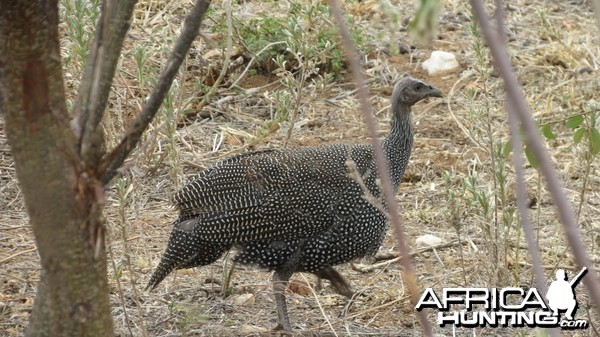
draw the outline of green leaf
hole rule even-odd
[[[512,150],[512,140],[510,140],[506,143],[505,144],[503,150],[503,154],[504,158],[508,158]]]
[[[583,128],[579,128],[574,134],[573,139],[575,144],[577,144],[579,143],[586,132],[587,130]]]
[[[550,125],[546,125],[541,128],[542,133],[546,139],[556,139],[557,137],[553,132],[550,127]]]
[[[567,128],[574,129],[578,127],[582,124],[584,120],[583,116],[579,115],[578,116],[574,116],[567,119],[566,124],[565,124]]]
[[[591,151],[592,155],[597,155],[600,151],[600,133],[598,129],[592,127],[589,137],[590,142],[591,146]]]
[[[538,167],[538,163],[537,158],[534,153],[532,149],[528,146],[526,146],[525,149],[525,154],[528,161],[533,168],[537,169]]]
[[[430,41],[435,36],[438,24],[439,13],[442,5],[440,0],[420,0],[415,15],[409,23],[408,29],[411,36],[415,39],[423,41]]]

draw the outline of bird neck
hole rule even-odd
[[[383,142],[383,147],[390,169],[391,180],[395,190],[397,190],[409,160],[412,149],[413,141],[413,133],[411,112],[410,107],[405,107],[401,106],[391,110],[394,112],[391,122],[391,129],[389,134]]]

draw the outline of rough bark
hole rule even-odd
[[[131,126],[129,127],[119,145],[101,161],[97,170],[99,178],[104,184],[108,184],[117,174],[118,169],[122,166],[124,161],[135,147],[143,133],[156,114],[166,95],[192,43],[198,34],[201,24],[210,4],[210,0],[196,0],[194,5],[186,17],[182,31],[180,36],[177,40],[165,67],[159,76],[157,84],[144,106],[142,110],[136,117]]]
[[[121,0],[117,1],[103,1],[102,12],[96,28],[95,37],[90,47],[90,53],[87,60],[85,70],[81,82],[77,103],[74,109],[74,115],[77,120],[76,124],[79,128],[80,153],[84,167],[88,170],[95,170],[102,155],[102,144],[104,137],[102,130],[99,126],[106,107],[109,94],[125,37],[130,25],[132,13],[137,0]]]
[[[57,0],[34,1],[0,0],[0,110],[6,119],[5,127],[21,189],[25,200],[41,261],[41,277],[27,335],[32,336],[113,336],[109,302],[102,212],[105,187],[129,154],[156,113],[181,63],[197,33],[210,1],[198,0],[186,18],[184,28],[149,103],[136,119],[135,127],[126,133],[123,144],[100,162],[102,155],[100,147],[103,135],[97,132],[105,107],[110,84],[135,0],[103,2],[103,13],[85,72],[76,109],[77,122],[71,123],[66,107],[58,33],[58,15]]]
[[[5,120],[5,126],[22,192],[24,196],[41,261],[41,278],[28,332],[28,336],[109,336],[113,334],[109,303],[103,225],[101,219],[102,186],[87,172],[81,170],[75,135],[70,130],[65,102],[58,34],[58,16],[57,1],[33,1],[1,0],[0,5],[0,94],[0,108]]]

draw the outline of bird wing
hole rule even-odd
[[[180,210],[180,226],[193,229],[194,234],[205,240],[227,243],[238,243],[262,240],[277,240],[308,237],[326,230],[332,226],[336,218],[343,217],[352,210],[354,201],[347,195],[361,193],[358,185],[347,173],[346,160],[350,158],[356,162],[360,171],[366,172],[372,156],[369,145],[360,147],[343,145],[314,148],[309,147],[290,151],[271,150],[245,154],[227,159],[202,172],[176,195],[175,199]]]

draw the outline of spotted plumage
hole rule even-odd
[[[335,289],[343,295],[351,296],[353,290],[333,267],[359,257],[375,253],[382,243],[387,228],[385,215],[370,199],[376,198],[385,207],[379,188],[372,147],[368,145],[346,145],[338,144],[285,150],[265,150],[242,154],[222,161],[199,174],[174,197],[181,215],[175,223],[165,254],[149,282],[147,288],[155,288],[172,270],[210,264],[234,246],[239,250],[236,259],[239,263],[255,265],[274,270],[273,283],[277,305],[279,327],[291,330],[288,318],[283,289],[293,272],[310,272],[330,281]],[[411,106],[426,97],[441,97],[441,91],[412,77],[404,77],[395,87],[392,97],[392,114],[391,131],[382,144],[388,162],[393,185],[397,189],[409,159],[413,142]],[[357,181],[358,175],[368,190],[367,194]]]

